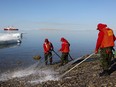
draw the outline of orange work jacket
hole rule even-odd
[[[62,45],[61,49],[59,50],[64,53],[68,53],[70,50],[69,46],[70,48],[69,43],[65,42],[63,42]]]
[[[108,28],[104,29],[103,30],[104,34],[102,42],[100,46],[100,48],[111,47],[115,46],[114,45],[114,35],[112,30]]]
[[[44,43],[43,45],[44,49],[44,53],[45,53],[49,52],[52,48],[52,46],[51,42],[47,43]]]

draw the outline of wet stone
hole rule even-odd
[[[19,78],[15,78],[4,81],[0,81],[0,87],[116,87],[116,66],[114,63],[113,68],[113,69],[112,73],[108,76],[100,77],[99,74],[102,70],[101,69],[100,64],[98,58],[99,60],[99,56],[96,55],[92,56],[90,61],[86,61],[81,64],[77,67],[72,70],[63,77],[63,78],[55,80],[48,79],[48,80],[40,82],[38,81],[41,77],[41,79],[45,79],[45,75],[47,74],[43,73],[41,75],[35,74],[30,75],[26,77]],[[59,68],[59,64],[54,64],[52,65],[48,65],[49,68],[52,68],[51,71],[53,70],[57,70]],[[58,77],[64,72],[67,72],[65,71],[64,71],[60,73],[54,73],[48,74],[50,75],[54,74],[56,79]],[[68,70],[76,65],[78,63],[75,63],[75,64],[68,67]],[[37,83],[30,83],[31,80],[37,80],[37,82],[35,81]],[[86,55],[82,57],[86,57],[89,55]],[[44,70],[48,69],[46,68],[44,69],[42,70]],[[116,63],[116,61],[114,62],[115,63]],[[59,75],[57,74],[61,74]]]

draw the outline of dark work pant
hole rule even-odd
[[[50,64],[52,64],[52,53],[50,51],[49,53],[45,53],[44,55],[45,59],[45,63],[47,66],[49,60]]]
[[[108,70],[111,64],[111,59],[113,54],[112,51],[112,47],[108,47],[106,48],[101,48],[100,50],[100,54],[101,58],[100,59],[101,65],[103,69],[104,70]]]
[[[68,54],[70,53],[62,53],[61,58],[61,64],[63,64],[66,63],[64,64],[68,63]]]

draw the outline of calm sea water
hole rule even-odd
[[[33,60],[33,56],[38,55],[39,55],[43,58],[41,58],[42,62],[44,60],[43,47],[43,43],[45,38],[47,38],[52,42],[54,46],[54,50],[60,55],[62,54],[58,52],[58,51],[61,46],[60,38],[63,37],[65,37],[70,43],[71,44],[70,49],[71,49],[70,54],[73,58],[77,58],[83,55],[89,54],[93,52],[94,51],[97,35],[98,32],[95,30],[47,30],[43,29],[45,30],[31,30],[19,31],[25,33],[23,34],[22,43],[20,44],[15,44],[4,46],[0,46],[0,73],[10,70],[12,70],[20,68],[24,68],[29,66],[33,64],[38,61]],[[61,59],[55,55],[53,57],[53,62],[58,61]]]

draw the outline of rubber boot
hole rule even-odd
[[[52,65],[52,62],[50,62],[50,65]]]
[[[105,72],[104,76],[109,76],[110,74],[109,75],[109,70],[105,70]]]
[[[104,70],[103,72],[99,74],[100,78],[102,76],[109,76],[109,74],[108,70]]]
[[[47,62],[45,62],[45,65],[47,65]]]

